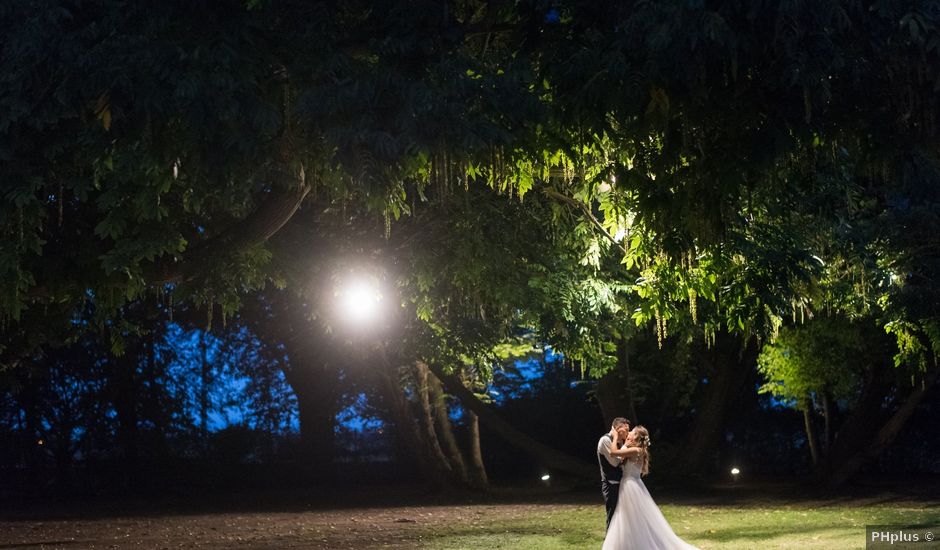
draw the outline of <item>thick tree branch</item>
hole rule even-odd
[[[289,188],[270,191],[266,200],[251,214],[225,231],[185,251],[183,260],[178,262],[168,261],[158,264],[148,282],[155,284],[177,283],[190,279],[206,267],[207,260],[210,256],[214,257],[258,243],[266,241],[283,227],[297,211],[310,190],[310,186],[306,183],[302,168],[297,177],[299,185]]]
[[[563,194],[549,187],[544,187],[542,190],[544,194],[559,201],[577,208],[584,214],[601,233],[605,237],[615,246],[621,250],[626,255],[628,252],[624,246],[619,242],[605,229],[601,223],[593,214],[588,206],[582,202],[578,200]]]
[[[912,391],[898,409],[878,431],[874,438],[864,449],[853,456],[834,472],[830,480],[831,484],[835,486],[842,485],[858,472],[864,465],[879,456],[893,441],[940,376],[940,369],[934,367],[926,376],[919,387]]]

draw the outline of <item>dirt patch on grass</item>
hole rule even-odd
[[[572,504],[476,504],[470,505],[411,506],[268,513],[223,512],[179,515],[84,518],[32,521],[24,520],[0,521],[0,548],[126,549],[131,548],[175,549],[182,548],[221,549],[233,548],[256,549],[264,548],[325,549],[373,547],[403,549],[421,546],[431,531],[457,526],[466,528],[491,522],[495,519],[508,520],[523,518],[535,511],[550,512],[583,506]]]

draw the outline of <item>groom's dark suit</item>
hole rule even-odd
[[[597,453],[601,476],[601,488],[605,503],[607,519],[607,527],[609,527],[615,509],[616,509],[619,491],[619,485],[622,478],[621,459],[610,455],[612,440],[609,434],[605,434],[599,439]]]

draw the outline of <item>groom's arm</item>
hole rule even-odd
[[[610,464],[612,466],[616,467],[620,466],[621,462],[621,458],[614,456],[613,455],[611,447],[611,439],[604,437],[601,441],[599,451]]]
[[[619,438],[618,433],[612,429],[611,434],[612,439],[609,452],[610,455],[621,459],[632,458],[639,455],[644,451],[641,448],[632,446],[618,446]]]

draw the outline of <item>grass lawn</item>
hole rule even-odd
[[[206,550],[327,550],[375,548],[394,550],[516,550],[600,549],[604,535],[604,508],[596,490],[529,491],[496,489],[485,495],[430,495],[411,487],[375,487],[370,493],[316,493],[309,490],[235,493],[195,498],[187,496],[121,501],[43,503],[0,509],[0,548],[134,549],[143,548],[196,548]],[[900,481],[904,493],[881,487],[851,487],[839,493],[815,490],[813,486],[786,483],[740,486],[709,486],[697,489],[655,487],[653,494],[674,530],[686,541],[704,549],[864,549],[866,525],[923,525],[940,534],[940,478]],[[916,548],[940,548],[938,544],[925,543]]]
[[[819,549],[865,549],[865,525],[893,524],[901,525],[920,524],[940,527],[940,506],[920,503],[875,504],[817,501],[782,505],[750,505],[743,507],[712,505],[663,505],[661,509],[677,534],[685,540],[703,549],[761,549],[784,548]],[[555,549],[598,549],[604,540],[603,507],[582,505],[544,506],[535,505],[528,513],[502,513],[498,510],[487,511],[470,524],[458,524],[429,531],[423,538],[427,549],[453,550],[490,549],[548,550]]]

